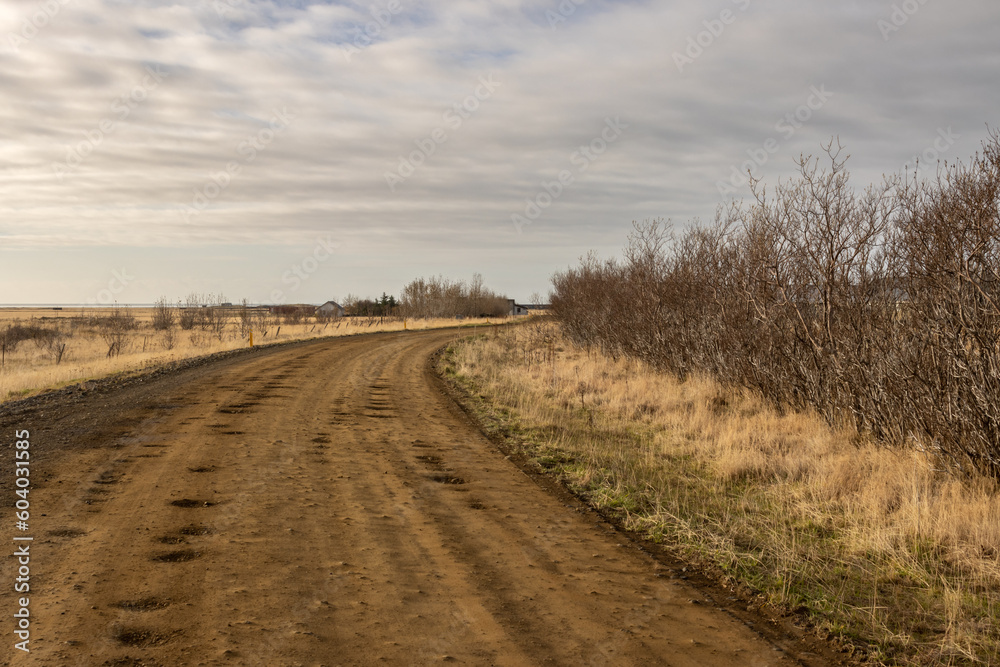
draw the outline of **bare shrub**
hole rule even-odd
[[[21,342],[28,339],[25,328],[16,322],[6,326],[0,333],[0,367],[4,366],[6,361],[6,355],[14,353],[19,346]]]
[[[283,312],[282,319],[283,324],[290,325],[297,325],[302,323],[305,315],[300,309],[294,307],[290,307],[285,311]]]
[[[175,319],[174,308],[168,303],[165,297],[162,297],[154,303],[152,322],[153,330],[162,331],[170,329],[174,325]]]
[[[112,309],[110,314],[101,318],[98,323],[99,335],[107,346],[107,358],[119,356],[123,352],[127,345],[130,333],[137,328],[136,318],[129,307],[121,307],[116,305]]]
[[[229,315],[226,309],[222,306],[218,304],[214,304],[202,308],[202,327],[208,334],[217,338],[220,342],[224,339],[226,330],[229,323]]]
[[[163,348],[166,350],[171,350],[175,347],[177,340],[177,333],[173,327],[163,330]]]
[[[55,336],[48,338],[45,344],[45,350],[48,356],[53,360],[56,365],[60,364],[64,357],[68,347],[67,337],[58,332]]]
[[[33,320],[26,324],[15,322],[7,325],[0,333],[0,366],[5,365],[7,355],[16,351],[22,342],[32,341],[37,349],[53,359],[57,365],[61,362],[66,350],[66,337],[60,329],[58,324],[45,326],[37,324]]]
[[[179,325],[184,330],[190,330],[200,323],[200,315],[201,301],[195,293],[190,293],[182,304],[178,302],[179,318]]]
[[[237,316],[239,332],[240,337],[244,339],[249,337],[254,327],[254,311],[249,305],[247,300],[243,299],[237,310]]]
[[[705,371],[722,381],[756,389],[775,405],[818,409],[831,423],[852,426],[886,444],[918,439],[954,467],[1000,475],[1000,289],[1000,139],[993,131],[983,151],[968,165],[947,165],[935,181],[919,183],[894,175],[860,192],[851,186],[840,145],[825,146],[829,166],[802,157],[797,178],[768,190],[752,179],[753,202],[720,210],[713,224],[695,224],[676,237],[661,220],[636,223],[621,261],[586,256],[578,266],[554,275],[553,308],[571,339],[611,355],[639,358],[682,377]]]
[[[502,317],[508,314],[508,303],[506,298],[485,287],[482,275],[477,273],[468,285],[463,281],[455,281],[439,276],[428,279],[420,278],[414,280],[403,288],[399,304],[398,313],[404,317],[430,318],[441,317]]]
[[[195,348],[206,347],[210,344],[210,338],[206,333],[194,330],[192,330],[189,335],[191,346]]]

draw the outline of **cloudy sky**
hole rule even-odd
[[[744,179],[733,177],[749,168],[770,183],[791,174],[799,153],[816,153],[834,135],[847,147],[855,183],[861,187],[911,160],[968,159],[1000,120],[1000,4],[993,0],[812,0],[721,0],[697,2],[626,0],[393,0],[314,2],[310,0],[0,0],[0,303],[143,303],[205,291],[258,302],[317,302],[357,294],[397,293],[413,277],[436,274],[465,279],[480,271],[488,285],[520,300],[548,291],[550,275],[593,248],[605,256],[618,253],[632,220],[663,216],[678,225],[712,217],[720,202],[749,195]]]

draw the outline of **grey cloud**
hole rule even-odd
[[[770,180],[788,176],[799,152],[816,153],[821,143],[838,134],[848,146],[859,184],[898,168],[948,126],[961,136],[946,157],[965,158],[978,147],[987,123],[997,125],[995,33],[1000,26],[1000,7],[984,0],[953,5],[930,0],[886,41],[876,23],[891,13],[893,2],[802,3],[789,0],[754,0],[745,12],[729,0],[707,3],[587,1],[552,30],[546,16],[559,2],[398,0],[402,9],[348,60],[344,51],[384,1],[319,4],[223,0],[190,5],[76,0],[18,51],[0,54],[0,167],[0,237],[4,248],[135,246],[192,247],[220,243],[260,247],[301,243],[317,232],[335,233],[361,257],[384,249],[436,258],[425,274],[463,268],[458,256],[482,247],[488,271],[512,291],[532,283],[539,292],[552,269],[573,261],[583,247],[611,248],[635,217],[710,218],[722,200],[716,185],[769,137],[779,136],[781,148],[760,170]],[[516,234],[509,217],[562,169],[574,169],[569,156],[599,133],[605,118],[617,114],[631,126],[521,235]],[[438,127],[448,136],[404,184],[391,193],[383,177]],[[778,134],[774,124],[804,103],[812,86],[826,85],[835,95],[788,139]],[[473,93],[478,77],[493,73],[503,84],[456,128],[442,120],[447,108]],[[672,57],[726,8],[737,17],[680,73]],[[52,166],[110,116],[117,123],[73,172],[55,179]],[[142,80],[144,69],[156,62],[170,75],[120,119],[111,106]],[[180,212],[231,162],[241,169],[198,213],[186,220]],[[264,130],[275,109],[294,109],[292,123],[249,156],[240,147]]]

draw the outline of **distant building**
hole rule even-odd
[[[291,315],[298,314],[304,316],[308,316],[314,314],[317,310],[315,306],[307,304],[288,304],[284,305],[274,305],[267,307],[272,314],[279,315]]]
[[[316,315],[326,317],[340,317],[344,316],[344,308],[340,305],[333,301],[327,301],[316,309]]]
[[[508,299],[508,316],[521,316],[528,315],[528,308],[522,305],[517,304],[513,299]]]

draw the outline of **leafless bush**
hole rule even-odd
[[[54,329],[51,335],[45,337],[41,346],[44,350],[45,354],[51,358],[57,366],[60,364],[64,357],[68,347],[67,336],[57,329]]]
[[[721,210],[713,224],[695,224],[676,237],[661,220],[637,224],[621,261],[584,257],[579,266],[554,275],[553,308],[572,339],[610,354],[637,357],[682,377],[693,372],[710,373],[724,382],[750,386],[780,406],[817,408],[830,422],[848,423],[888,444],[918,438],[954,466],[1000,474],[1000,137],[994,134],[969,165],[947,165],[935,182],[919,183],[896,175],[860,192],[851,187],[839,144],[825,147],[830,166],[820,170],[817,160],[801,159],[798,178],[767,191],[753,180],[754,202]]]
[[[282,314],[282,320],[283,324],[290,325],[295,325],[300,324],[303,322],[305,315],[299,308],[291,308]]]
[[[7,325],[3,330],[0,330],[0,367],[4,366],[6,361],[6,356],[15,352],[20,343],[27,339],[24,329],[21,325],[15,323]]]
[[[161,297],[154,305],[152,323],[154,330],[161,331],[170,329],[173,325],[175,320],[174,308],[168,303],[165,297]]]
[[[254,327],[263,334],[266,334],[276,323],[277,318],[271,314],[269,310],[265,308],[262,308],[255,311],[253,314]]]
[[[130,308],[115,305],[108,315],[101,317],[97,328],[102,339],[108,347],[107,357],[119,356],[126,347],[130,333],[137,328],[136,319]]]
[[[502,317],[508,314],[508,303],[506,298],[486,288],[482,276],[476,273],[471,283],[467,284],[463,281],[453,281],[440,276],[427,279],[419,277],[404,287],[398,308],[399,314],[405,317],[431,318],[436,317]]]
[[[240,337],[244,339],[248,338],[254,327],[254,311],[249,305],[247,300],[243,299],[237,310],[238,325]]]
[[[66,337],[61,330],[58,324],[52,325],[39,325],[33,320],[26,324],[15,322],[7,325],[0,333],[0,366],[5,365],[7,355],[16,351],[22,342],[31,341],[38,349],[48,356],[52,357],[56,364],[60,363],[66,350]]]
[[[197,294],[190,293],[182,304],[178,302],[179,320],[180,327],[184,330],[190,330],[200,324],[201,310],[201,301]]]
[[[192,330],[189,335],[190,345],[195,348],[206,347],[210,344],[210,336],[204,332],[196,330]]]
[[[229,314],[225,307],[218,304],[214,304],[202,308],[202,329],[221,342],[225,338],[225,333],[229,323]]]
[[[165,350],[170,350],[175,347],[177,340],[177,333],[173,327],[163,330],[163,346]]]

